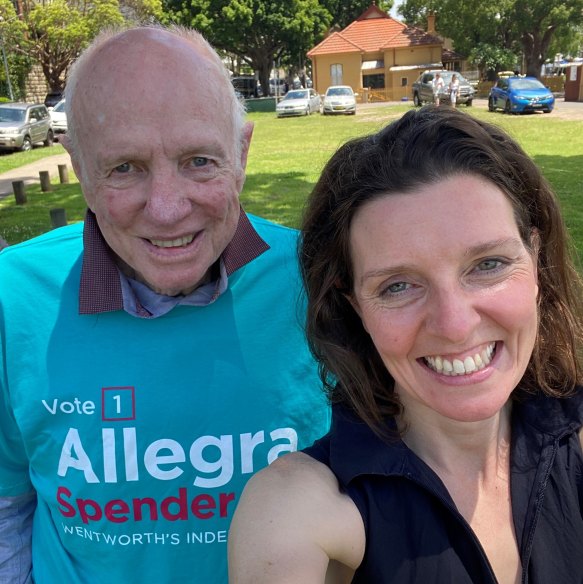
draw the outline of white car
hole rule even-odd
[[[350,86],[331,86],[326,91],[323,102],[323,115],[334,114],[345,114],[354,115],[356,112],[356,95]]]
[[[49,111],[51,119],[53,131],[55,135],[59,134],[66,133],[68,128],[67,123],[67,119],[65,111],[65,99],[61,99],[54,107],[49,107]]]
[[[276,113],[278,117],[298,115],[309,115],[313,112],[320,112],[320,97],[314,89],[299,89],[289,91],[276,106]]]

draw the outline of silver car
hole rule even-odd
[[[332,86],[327,89],[323,102],[323,115],[334,114],[345,114],[354,115],[356,112],[356,95],[350,86]]]
[[[0,107],[0,150],[14,150],[27,151],[31,149],[34,144],[42,142],[45,146],[52,146],[54,136],[49,112],[46,106],[42,104],[18,103],[2,103]]]
[[[320,112],[320,97],[314,89],[299,89],[289,91],[276,106],[276,112],[278,117],[301,115],[309,115],[313,112]]]
[[[66,112],[65,111],[65,99],[61,99],[54,107],[48,107],[49,111],[53,130],[54,134],[57,135],[62,133],[66,133],[68,128]]]

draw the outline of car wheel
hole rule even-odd
[[[507,114],[511,114],[511,107],[510,100],[507,100],[505,104],[504,111]]]
[[[414,106],[419,107],[421,107],[422,104],[418,94],[416,92],[413,97]]]
[[[49,147],[52,146],[54,139],[53,131],[51,130],[49,130],[47,134],[47,137],[43,144],[45,147]]]
[[[492,98],[489,98],[488,103],[488,109],[490,112],[494,112],[495,111],[495,107]]]
[[[25,151],[30,151],[32,148],[32,144],[31,140],[29,136],[25,136],[23,140],[23,142],[19,150],[24,152]]]
[[[473,102],[471,99],[466,102],[466,107],[471,107]]]
[[[546,114],[551,113],[552,110],[550,109],[544,109],[543,112],[544,113]]]

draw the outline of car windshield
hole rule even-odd
[[[65,101],[60,101],[53,109],[54,112],[58,112],[61,113],[65,111]]]
[[[329,96],[349,96],[353,95],[353,93],[351,89],[346,87],[334,87],[328,89],[327,94]]]
[[[308,98],[308,91],[302,90],[292,90],[287,93],[284,98],[285,100],[298,99],[303,99]]]
[[[0,122],[23,122],[25,119],[25,110],[20,109],[8,108],[0,108]]]
[[[544,89],[545,87],[542,83],[537,80],[533,79],[510,79],[509,84],[512,89],[519,90],[523,90]]]

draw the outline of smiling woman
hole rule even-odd
[[[583,576],[583,454],[579,432],[583,425],[582,354],[583,331],[582,284],[568,253],[569,243],[556,198],[533,162],[513,140],[499,129],[449,107],[429,107],[408,113],[376,134],[347,142],[329,161],[311,195],[305,213],[300,259],[308,297],[307,335],[333,406],[331,432],[302,453],[286,456],[252,479],[240,503],[229,539],[232,582],[239,584],[326,582],[400,584],[409,582],[515,584],[519,582],[579,584]]]

